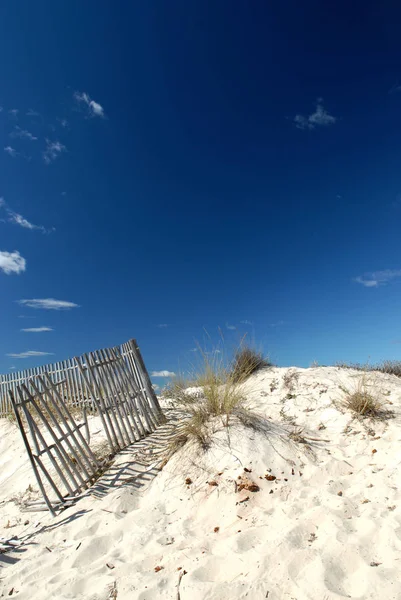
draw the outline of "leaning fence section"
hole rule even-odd
[[[27,383],[31,378],[48,374],[57,385],[59,393],[69,407],[85,407],[88,412],[97,410],[96,404],[93,393],[93,386],[89,386],[80,366],[85,365],[87,354],[77,358],[72,358],[43,366],[15,372],[0,376],[0,418],[13,414],[13,409],[9,394],[9,390],[13,393],[14,397],[18,397],[17,388],[21,385]],[[124,361],[131,377],[141,391],[143,390],[150,405],[159,410],[157,400],[136,341],[132,340],[112,349],[119,354]],[[111,349],[98,350],[96,354],[107,353]]]
[[[140,352],[135,340],[131,340],[123,345],[90,352],[74,359],[16,374],[2,383],[8,394],[9,404],[4,404],[4,413],[11,405],[43,499],[30,509],[40,510],[43,505],[54,514],[76,498],[95,481],[104,468],[110,456],[152,433],[164,419]],[[90,431],[88,420],[88,411],[98,414],[109,449],[106,460],[100,460],[91,446]]]

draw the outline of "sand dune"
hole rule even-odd
[[[211,448],[204,454],[192,443],[182,448],[158,473],[159,457],[156,446],[169,435],[170,424],[155,433],[154,438],[135,445],[119,455],[108,472],[75,506],[66,510],[53,520],[48,513],[21,513],[12,499],[19,495],[35,494],[36,485],[14,424],[0,421],[0,536],[16,535],[25,542],[20,551],[0,555],[0,593],[23,600],[72,599],[104,600],[108,598],[148,600],[158,598],[189,600],[234,599],[309,600],[401,598],[401,494],[400,490],[401,438],[400,412],[401,381],[394,376],[377,375],[373,384],[375,392],[388,402],[395,418],[380,421],[358,420],[340,406],[342,387],[353,387],[361,375],[354,371],[332,367],[308,369],[273,369],[262,371],[245,384],[247,397],[257,412],[266,417],[264,430],[249,429],[238,423],[227,429],[217,423]],[[288,386],[284,383],[287,372],[296,373]]]

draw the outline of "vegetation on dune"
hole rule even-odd
[[[383,419],[393,417],[393,412],[387,409],[385,400],[383,394],[377,381],[371,374],[366,373],[359,377],[357,383],[352,390],[343,387],[340,389],[344,392],[344,397],[342,402],[342,406],[351,411],[357,416],[364,417],[368,417],[374,419]]]
[[[242,383],[252,375],[262,369],[274,366],[272,362],[260,352],[248,345],[241,344],[235,353],[230,370],[230,377],[234,383]]]
[[[354,369],[359,371],[370,372],[378,372],[386,374],[394,375],[401,378],[401,361],[393,360],[384,360],[379,363],[374,364],[366,363],[355,363],[337,362],[336,365],[337,367],[349,369]]]
[[[219,352],[206,353],[201,351],[202,362],[200,367],[195,374],[188,378],[180,377],[169,384],[162,395],[172,399],[176,408],[182,411],[184,417],[175,434],[170,445],[170,456],[192,438],[204,449],[208,447],[213,427],[217,425],[227,427],[234,418],[249,426],[253,423],[250,410],[247,406],[244,391],[241,386],[254,373],[273,364],[259,352],[247,345],[241,344],[235,352],[232,360],[226,362]]]

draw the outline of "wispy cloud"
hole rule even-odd
[[[63,118],[57,118],[57,120],[63,128],[67,128],[69,124],[67,119]]]
[[[171,372],[167,370],[162,370],[160,371],[153,371],[151,374],[152,377],[174,377],[177,375],[173,372]]]
[[[90,117],[99,117],[104,118],[105,115],[103,107],[98,103],[91,99],[89,95],[85,92],[81,92],[75,91],[74,96],[75,100],[80,104],[86,106]]]
[[[10,252],[4,251],[0,251],[0,268],[4,273],[8,275],[13,273],[18,274],[26,270],[26,260],[22,257],[18,251]]]
[[[247,320],[243,320],[239,322],[242,324],[243,324],[247,325],[251,326],[254,324],[251,321]]]
[[[231,330],[235,330],[237,329],[236,326],[226,323],[226,329]]]
[[[54,331],[54,329],[46,326],[41,326],[43,327],[25,328],[21,329],[22,332],[28,332],[37,333]]]
[[[0,208],[4,208],[7,214],[5,221],[29,230],[38,230],[44,233],[49,233],[54,230],[54,228],[48,229],[41,225],[36,225],[32,223],[25,218],[20,214],[15,212],[11,209],[9,207],[5,201],[4,198],[0,198]]]
[[[294,123],[297,128],[302,129],[307,129],[312,130],[319,126],[324,126],[333,125],[337,120],[337,118],[329,114],[323,106],[323,98],[318,98],[316,103],[316,107],[315,111],[308,116],[297,114],[294,119]]]
[[[26,112],[26,116],[38,117],[42,116],[38,112],[32,109],[30,109]]]
[[[46,164],[49,164],[56,160],[63,152],[66,152],[66,147],[61,142],[57,141],[52,141],[46,138],[46,148],[43,153],[43,159]]]
[[[13,158],[15,158],[18,156],[18,152],[13,148],[10,146],[6,146],[5,148],[4,146],[4,151],[8,154]]]
[[[53,228],[49,230],[44,227],[45,226],[40,225],[36,225],[30,222],[21,215],[10,211],[8,212],[9,216],[8,221],[13,224],[21,226],[23,228],[42,231],[42,233],[48,233],[55,230]]]
[[[401,92],[401,85],[397,83],[396,83],[389,89],[388,93],[390,94],[396,92]]]
[[[270,324],[270,327],[278,327],[284,324],[284,321],[282,320],[280,320],[276,322]]]
[[[167,328],[170,326],[167,324],[158,324],[157,327],[160,328]]]
[[[191,352],[198,352],[198,348],[195,347],[195,348],[190,349]]]
[[[14,108],[15,109],[11,109],[7,112],[14,118],[18,118],[17,117],[19,113],[19,110]]]
[[[33,357],[38,357],[50,355],[52,355],[55,353],[49,352],[37,351],[33,350],[29,350],[24,352],[18,353],[8,353],[7,356],[10,357],[20,359],[28,358]]]
[[[21,305],[36,309],[55,310],[68,310],[74,308],[79,307],[79,305],[69,301],[58,300],[51,298],[46,299],[26,299],[18,300],[17,303]]]
[[[386,270],[373,272],[362,275],[355,278],[354,281],[368,288],[377,287],[385,285],[390,281],[396,278],[401,277],[401,269],[394,270],[388,269]]]
[[[26,139],[32,141],[36,141],[38,138],[33,135],[32,133],[27,130],[22,129],[18,126],[16,126],[13,132],[10,133],[10,137],[15,138]]]

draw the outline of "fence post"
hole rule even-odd
[[[129,343],[132,349],[134,355],[137,360],[140,373],[151,403],[157,414],[157,417],[160,422],[164,420],[164,416],[156,395],[146,368],[138,345],[135,339],[131,339]]]

